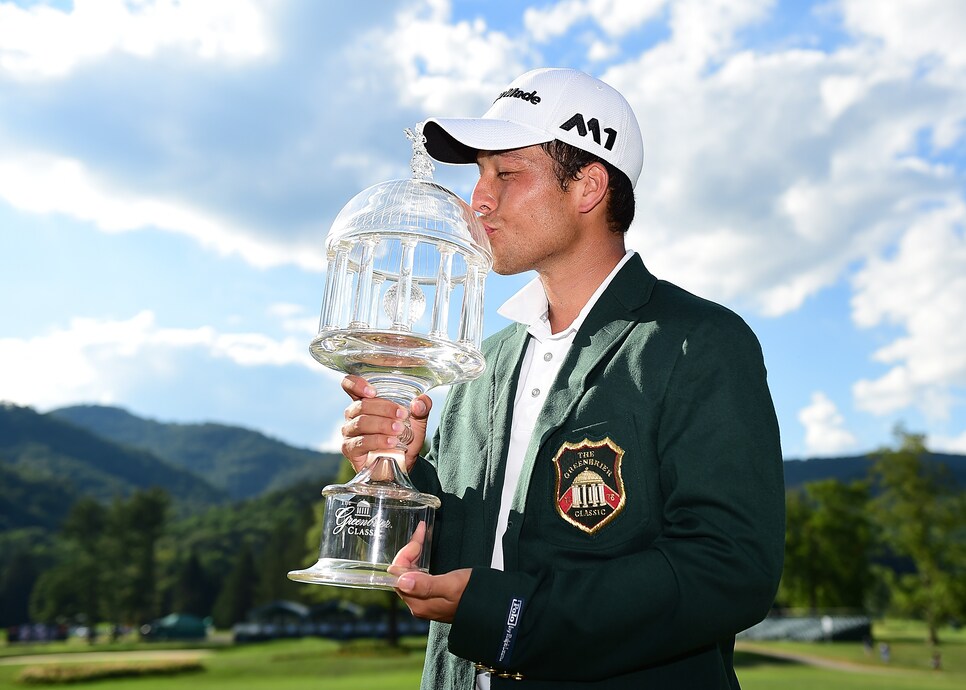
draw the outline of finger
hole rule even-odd
[[[403,575],[398,579],[396,587],[399,595],[415,617],[423,619],[436,620],[443,622],[452,622],[459,599],[459,594],[450,591],[448,575],[438,576],[433,576],[417,571],[412,571]]]
[[[441,596],[436,591],[435,582],[438,578],[422,572],[416,571],[412,571],[402,575],[397,581],[396,586],[400,593],[405,595],[405,599],[413,599],[426,600]]]
[[[378,434],[398,436],[406,429],[406,422],[398,418],[369,414],[361,414],[357,416],[347,417],[347,421],[341,427],[342,436],[347,438],[365,435]]]
[[[459,569],[442,575],[432,576],[422,572],[414,571],[404,574],[397,580],[396,590],[415,617],[448,623],[452,622],[460,601],[468,583],[472,569]]]
[[[426,525],[425,521],[420,521],[415,530],[411,539],[399,552],[393,560],[392,565],[410,568],[417,567],[420,556],[422,552],[426,531]]]
[[[361,377],[353,375],[348,375],[342,379],[341,386],[349,395],[353,400],[360,400],[364,398],[374,398],[377,394],[376,390],[366,380]]]
[[[425,522],[420,522],[411,540],[397,553],[392,562],[387,568],[387,572],[392,575],[400,576],[406,573],[419,569],[419,560],[423,550],[424,539],[425,535]]]
[[[352,461],[357,470],[364,462],[368,453],[374,450],[383,450],[396,447],[402,436],[408,429],[404,422],[377,416],[363,415],[349,420],[341,428],[343,440],[342,445],[342,453]]]
[[[411,413],[413,420],[425,420],[429,415],[432,405],[432,399],[427,395],[421,395],[414,399],[411,405]]]
[[[365,399],[357,400],[348,405],[345,411],[345,417],[347,420],[364,415],[368,415],[390,419],[404,420],[409,417],[409,413],[405,408],[398,404],[388,400],[380,398]]]
[[[399,441],[398,437],[374,434],[349,438],[344,437],[341,449],[344,456],[349,459],[357,472],[364,467],[368,459],[368,454],[372,451],[380,451],[396,447]]]

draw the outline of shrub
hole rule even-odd
[[[21,683],[35,685],[65,684],[112,678],[131,677],[164,676],[204,671],[204,666],[198,661],[164,661],[162,662],[144,662],[89,664],[52,664],[25,668],[16,679]]]

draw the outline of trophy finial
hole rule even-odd
[[[425,147],[426,138],[423,134],[423,127],[424,123],[420,122],[412,129],[407,128],[404,130],[407,137],[412,143],[413,149],[411,164],[412,175],[414,179],[432,181],[433,177],[434,165]]]

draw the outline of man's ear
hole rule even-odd
[[[577,186],[578,198],[578,210],[585,213],[589,212],[601,205],[605,198],[609,187],[609,175],[604,165],[598,162],[593,162],[584,167],[581,172],[581,177],[573,183]]]

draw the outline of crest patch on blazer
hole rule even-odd
[[[586,438],[578,443],[563,443],[553,460],[556,472],[555,506],[559,516],[572,525],[589,534],[594,534],[618,515],[625,505],[625,494],[621,471],[621,462],[624,451],[609,438],[598,441],[591,441]]]

